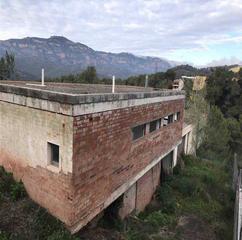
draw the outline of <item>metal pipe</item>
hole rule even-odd
[[[145,88],[149,87],[148,86],[148,75],[146,75],[145,80]]]
[[[115,76],[113,76],[112,81],[112,93],[115,93]]]
[[[44,86],[44,69],[42,67],[42,72],[41,85]]]

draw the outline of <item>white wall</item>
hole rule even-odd
[[[16,161],[16,164],[20,164],[24,166],[28,165],[34,167],[39,166],[48,168],[52,171],[62,171],[65,173],[72,172],[73,130],[73,118],[69,116],[65,116],[60,114],[31,108],[24,106],[9,103],[0,101],[0,163],[5,160],[6,156],[7,156]],[[54,167],[48,167],[47,156],[47,141],[60,145],[60,165],[59,169]]]

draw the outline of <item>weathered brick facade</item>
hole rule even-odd
[[[124,217],[135,209],[141,212],[149,202],[160,180],[161,162],[162,158],[180,144],[182,137],[184,98],[183,92],[161,92],[117,95],[83,96],[76,96],[58,93],[55,99],[54,93],[44,94],[31,89],[23,90],[3,86],[2,91],[0,85],[0,114],[5,113],[5,117],[1,117],[1,123],[4,136],[0,139],[3,144],[0,148],[0,163],[15,174],[18,178],[22,178],[28,192],[33,199],[65,223],[73,233],[78,230],[118,198],[124,194],[123,207],[120,211],[120,216]],[[144,124],[177,112],[181,113],[178,120],[153,132],[148,132],[142,137],[136,140],[132,140],[132,128],[140,124]],[[56,168],[50,165],[47,160],[47,141],[60,145],[60,165]],[[19,149],[15,150],[11,142],[11,135],[7,132],[5,124],[10,131],[18,131],[18,127],[22,127],[21,134],[17,134],[16,141],[24,141],[24,135],[28,140],[29,147],[33,145],[30,153],[27,146],[23,144],[23,150]],[[21,113],[21,118],[17,119],[8,125],[6,121],[14,116],[14,111]],[[38,155],[33,151],[37,148]],[[16,158],[17,154],[20,158]]]
[[[183,117],[183,100],[174,100],[165,102],[121,109],[75,117],[74,122],[73,173],[76,199],[75,200],[75,214],[76,220],[80,219],[97,209],[102,208],[102,205],[109,196],[114,191],[129,179],[137,174],[149,164],[152,160],[165,153],[181,140]],[[131,128],[136,125],[148,122],[176,112],[181,112],[181,116],[180,120],[147,135],[140,139],[133,141],[132,136]]]

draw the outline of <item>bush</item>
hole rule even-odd
[[[181,170],[181,166],[182,165],[178,164],[173,168],[173,174],[175,175],[179,175],[180,174],[182,169]]]
[[[4,168],[1,165],[0,170],[0,197],[2,197],[4,195],[10,195],[11,199],[15,201],[20,199],[26,196],[27,195],[23,184],[20,180],[20,182],[16,182],[13,177],[13,174],[11,173],[6,172]]]
[[[9,239],[6,233],[5,233],[0,230],[0,240],[9,240]]]
[[[59,221],[54,217],[49,214],[46,210],[40,207],[38,210],[34,220],[34,231],[36,234],[36,238],[39,239],[47,239],[47,237],[52,235],[54,233],[59,230],[63,230],[64,228],[60,221]]]
[[[169,214],[175,213],[176,209],[176,200],[175,196],[174,196],[171,188],[168,183],[165,183],[157,189],[157,197],[161,204],[162,210],[165,213],[171,213]]]
[[[14,181],[12,173],[10,173],[6,172],[4,168],[1,165],[0,168],[0,191],[1,193],[5,193],[9,192],[12,185],[15,184],[15,179]]]
[[[183,157],[182,157],[185,164],[185,166],[190,166],[197,165],[195,164],[199,161],[198,160],[195,156],[191,155],[183,155]]]
[[[159,227],[171,225],[174,221],[174,218],[171,216],[165,213],[162,213],[161,209],[160,211],[158,211],[154,212],[147,216],[146,221],[156,227]]]
[[[48,240],[78,240],[78,238],[73,236],[68,232],[65,230],[59,230],[55,232],[50,235],[47,239]]]
[[[190,196],[195,195],[200,191],[202,187],[200,185],[198,181],[192,181],[192,179],[184,176],[179,176],[173,181],[172,186],[176,189],[181,193],[184,195],[189,197]]]
[[[10,195],[12,199],[13,200],[15,201],[25,197],[27,195],[23,184],[22,182],[17,182],[13,184],[10,187]]]

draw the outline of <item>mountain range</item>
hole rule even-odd
[[[49,38],[45,38],[29,37],[21,39],[12,39],[0,41],[0,56],[4,55],[6,51],[13,53],[15,56],[16,72],[20,79],[39,79],[40,77],[41,68],[44,68],[47,77],[58,77],[62,75],[79,73],[87,68],[87,66],[95,66],[98,74],[101,77],[110,77],[114,75],[120,78],[125,78],[133,75],[148,74],[160,71],[164,71],[178,64],[156,57],[143,57],[134,55],[130,53],[112,53],[100,51],[96,51],[89,47],[78,42],[74,42],[64,37],[58,36],[53,36]]]

